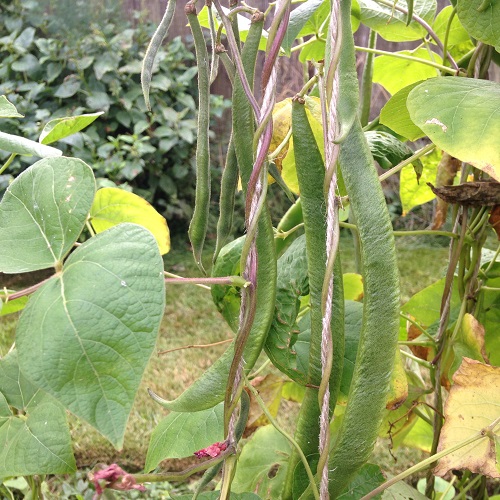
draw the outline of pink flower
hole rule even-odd
[[[146,489],[143,485],[137,484],[135,478],[130,474],[126,472],[116,464],[112,464],[94,473],[89,475],[89,479],[93,481],[96,491],[96,495],[94,495],[94,500],[98,499],[103,492],[103,490],[107,488],[125,491],[135,489],[141,491],[146,491]]]
[[[226,450],[228,446],[226,442],[216,442],[208,447],[195,452],[194,451],[194,455],[199,458],[210,457],[214,458],[220,455],[220,453]]]

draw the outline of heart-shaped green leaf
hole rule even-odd
[[[188,413],[182,413],[172,412],[157,425],[152,434],[146,460],[145,471],[148,472],[154,469],[163,460],[170,458],[181,458],[190,456],[196,451],[223,440],[223,404],[221,403],[214,407],[203,411]]]
[[[500,3],[496,0],[457,0],[457,15],[467,32],[474,38],[486,44],[495,46],[496,50],[500,50],[500,30],[497,28],[500,24]]]
[[[14,351],[0,361],[0,476],[12,476],[42,474],[55,474],[70,473],[76,470],[75,460],[73,456],[69,429],[64,408],[49,395],[33,386],[19,371],[16,352]],[[9,406],[22,410],[26,415],[16,415],[11,412]]]
[[[401,89],[393,95],[383,107],[380,114],[380,123],[388,127],[395,132],[405,137],[409,140],[414,141],[419,138],[426,136],[412,121],[409,114],[406,103],[408,95],[411,90],[423,81],[418,81]]]
[[[7,273],[18,273],[59,266],[76,241],[84,226],[95,192],[95,182],[92,169],[81,160],[63,157],[43,159],[37,162],[17,177],[6,191],[0,203],[0,271]]]
[[[7,99],[5,95],[0,95],[0,118],[23,118],[23,115],[19,113],[14,105]]]
[[[0,149],[12,153],[18,154],[20,155],[35,156],[43,158],[62,156],[62,151],[52,147],[39,144],[39,143],[19,136],[0,132]]]
[[[42,144],[49,144],[69,136],[85,128],[98,118],[104,112],[100,112],[68,117],[58,118],[51,120],[46,124],[39,138],[39,142]]]
[[[37,385],[58,399],[68,409],[91,424],[117,447],[121,449],[126,424],[144,370],[154,347],[164,307],[163,263],[155,239],[148,230],[133,224],[123,224],[114,227],[92,238],[76,249],[67,259],[61,272],[46,283],[34,294],[20,317],[16,337],[21,370]]]
[[[456,77],[442,77],[429,80],[421,84],[411,91],[406,102],[412,121],[427,134],[434,144],[459,160],[470,163],[500,182],[500,150],[497,145],[500,134],[500,84],[490,81]]]
[[[438,71],[432,66],[413,60],[404,59],[391,56],[383,55],[375,58],[374,65],[373,82],[381,84],[385,89],[393,95],[402,89],[416,82],[429,79],[438,76]],[[409,56],[420,59],[430,61],[436,60],[438,56],[424,48],[418,48],[412,51],[406,50],[393,53],[396,55]]]

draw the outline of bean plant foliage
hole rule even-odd
[[[142,375],[154,348],[165,305],[165,285],[210,284],[214,304],[236,334],[227,351],[181,394],[169,399],[149,391],[152,398],[169,412],[152,432],[143,473],[130,474],[116,464],[98,466],[89,476],[98,497],[106,489],[147,491],[148,484],[189,482],[194,498],[290,499],[363,498],[495,498],[495,479],[499,479],[500,284],[499,241],[500,159],[498,152],[500,85],[488,79],[500,46],[499,32],[488,28],[499,15],[497,2],[458,0],[439,11],[435,0],[309,0],[292,4],[291,0],[277,0],[264,12],[239,1],[177,4],[169,0],[163,19],[148,45],[141,70],[144,98],[131,147],[149,127],[150,90],[169,79],[155,68],[176,9],[184,8],[193,38],[198,88],[196,148],[196,200],[189,232],[199,278],[166,278],[161,257],[170,249],[167,221],[149,202],[126,190],[97,185],[91,158],[69,156],[64,146],[107,115],[78,107],[69,115],[56,110],[35,141],[12,131],[12,123],[23,123],[24,99],[3,83],[0,101],[0,149],[8,154],[1,172],[11,180],[0,202],[0,272],[13,274],[52,269],[51,277],[25,290],[1,290],[0,315],[21,311],[13,347],[0,363],[0,478],[25,477],[33,498],[43,498],[43,476],[76,472],[66,411],[89,423],[119,450]],[[203,251],[211,207],[210,156],[210,83],[223,71],[232,85],[232,126],[221,184],[216,246],[211,260]],[[450,259],[445,274],[401,305],[394,237],[448,237]],[[434,199],[435,211],[431,229],[394,232],[381,183],[400,173],[400,200],[406,212]],[[388,437],[392,447],[416,447],[430,456],[389,480],[379,464],[370,462],[377,437]],[[26,69],[26,86],[41,62],[17,51],[30,46],[33,33],[12,22],[13,57],[1,65],[4,79],[16,63]],[[286,77],[278,62],[296,52],[304,66],[304,81],[292,97],[277,103],[276,86]],[[268,184],[276,182],[293,202],[275,229],[270,221]],[[340,229],[353,231],[359,268],[357,273],[343,273],[339,237]],[[231,241],[235,194],[241,187],[245,201],[246,235]],[[283,428],[276,418],[283,399],[301,404],[293,430]],[[70,99],[85,82],[78,71],[58,88],[59,99]],[[378,116],[373,116],[371,90],[376,81],[391,95]],[[387,52],[377,49],[377,37],[394,42],[415,42],[416,49]],[[186,470],[163,470],[162,461],[195,456]],[[98,82],[114,69],[94,58],[87,62]],[[369,29],[368,47],[355,46],[353,34],[361,25]],[[360,86],[356,67],[356,52],[366,52]],[[277,369],[269,373],[254,365],[263,358]],[[19,157],[30,166],[20,173],[13,166]],[[137,113],[130,108],[117,120],[132,120]],[[264,53],[259,79],[254,75],[259,54]],[[156,117],[157,126],[169,137],[172,132]],[[410,477],[419,471],[422,478],[415,489]],[[137,73],[131,65],[119,69],[120,74]],[[104,87],[94,98],[109,99]]]

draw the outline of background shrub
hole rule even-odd
[[[196,71],[192,50],[177,37],[159,52],[151,90],[152,114],[146,111],[140,85],[140,73],[142,56],[155,27],[136,16],[137,26],[124,19],[116,2],[99,2],[55,0],[49,3],[30,0],[16,0],[0,6],[0,93],[6,95],[26,117],[22,120],[5,120],[2,130],[36,140],[49,118],[104,110],[104,115],[85,130],[56,145],[66,154],[78,157],[92,165],[101,184],[115,183],[136,192],[154,204],[166,217],[174,233],[185,232],[194,203],[194,165],[193,150],[196,139]],[[220,117],[228,102],[221,98],[213,97],[212,118]],[[11,167],[13,174],[25,168],[33,159],[20,157]],[[0,189],[4,190],[12,178],[8,175],[0,176]],[[0,150],[0,161],[9,155]]]

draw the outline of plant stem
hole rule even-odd
[[[183,346],[166,350],[160,351],[156,354],[161,355],[162,355],[166,354],[180,350],[195,348],[206,348],[215,346],[231,342],[234,340],[232,339],[227,339],[225,340],[208,344],[199,344],[201,345],[196,344]]]
[[[412,318],[409,316],[407,316],[401,312],[400,311],[400,316],[407,320],[408,321],[414,326],[435,344],[435,338],[430,334],[420,325]]]
[[[399,172],[401,169],[410,164],[417,159],[431,151],[437,147],[432,143],[415,152],[412,156],[393,167],[381,175],[379,177],[380,183],[395,173]]]
[[[399,53],[395,53],[378,49],[372,49],[365,47],[355,46],[356,51],[372,53],[378,55],[384,55],[406,60],[431,66],[441,71],[441,72],[453,75],[456,75],[457,71],[452,68],[447,67],[429,60],[424,59],[404,54]]]
[[[55,274],[44,280],[23,290],[9,294],[6,294],[4,298],[5,298],[5,303],[11,300],[15,300],[16,299],[30,294],[33,293],[44,284],[50,280],[55,276],[58,274],[56,272]]]
[[[422,236],[426,235],[431,236],[445,236],[450,238],[455,239],[459,238],[459,235],[448,231],[432,230],[415,230],[411,231],[393,231],[394,236],[402,237],[407,236]]]
[[[416,356],[411,353],[407,352],[404,350],[400,350],[400,353],[404,356],[414,361],[418,364],[428,369],[432,369],[432,365],[431,363],[420,358]]]
[[[297,450],[308,476],[315,500],[320,500],[319,494],[314,476],[304,455],[300,447],[291,435],[286,432],[278,423],[271,414],[255,388],[251,384],[245,375],[245,384],[254,397],[257,403],[265,415],[278,432],[280,432],[292,445]]]
[[[209,277],[205,278],[201,277],[190,278],[176,277],[169,277],[165,278],[165,283],[174,284],[186,283],[189,284],[194,284],[227,285],[245,288],[251,284],[243,278],[239,276],[228,276],[226,277]]]
[[[298,224],[289,230],[287,231],[277,231],[275,234],[275,238],[285,239],[286,238],[293,233],[299,229],[303,227],[304,227],[304,223],[299,223],[301,224]]]
[[[5,163],[0,169],[0,175],[7,169],[17,155],[17,153],[12,153],[9,157]]]
[[[164,270],[164,275],[167,277],[171,278],[186,279],[181,276],[165,271]],[[208,286],[204,284],[196,283],[196,286],[209,290],[211,290],[212,289]]]
[[[415,473],[420,471],[431,465],[438,460],[466,446],[486,437],[488,432],[492,431],[500,421],[500,417],[493,421],[490,425],[486,427],[474,435],[462,441],[451,447],[433,455],[406,470],[387,481],[372,491],[368,494],[361,498],[361,500],[368,500],[376,496],[391,486]]]

